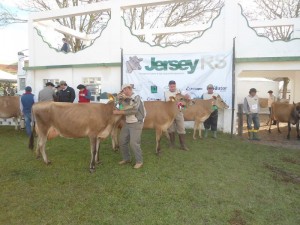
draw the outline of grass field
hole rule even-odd
[[[53,165],[47,166],[40,160],[35,159],[34,153],[27,149],[28,139],[23,131],[16,132],[13,127],[5,127],[1,126],[0,134],[0,224],[7,225],[79,224],[152,225],[203,225],[207,224],[216,225],[228,224],[241,225],[249,224],[260,225],[300,225],[300,149],[282,149],[255,144],[235,138],[231,139],[228,135],[220,134],[217,140],[210,138],[194,141],[190,130],[187,135],[188,146],[191,150],[186,152],[175,149],[168,149],[165,137],[162,142],[162,154],[159,158],[155,154],[154,131],[143,131],[142,146],[144,157],[144,168],[137,170],[132,169],[132,165],[119,166],[120,154],[112,151],[110,140],[106,140],[101,146],[102,165],[98,165],[95,173],[89,174],[89,165],[90,155],[88,139],[70,139],[57,138],[47,143],[47,154]]]

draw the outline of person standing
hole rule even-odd
[[[208,135],[208,131],[210,128],[213,134],[213,138],[217,138],[217,134],[218,116],[218,107],[215,105],[212,106],[213,111],[210,115],[209,118],[204,121],[204,126],[205,130],[204,132],[204,136],[206,139]],[[211,84],[210,83],[207,87],[207,93],[203,93],[203,94],[201,97],[201,99],[207,100],[220,96],[216,93],[214,93],[214,86]]]
[[[271,107],[273,102],[276,102],[276,98],[273,94],[273,92],[274,91],[270,90],[267,92],[269,93],[268,102],[268,106],[270,114],[270,120],[271,118],[271,112],[272,108]],[[276,125],[276,120],[274,120],[272,125]]]
[[[257,91],[255,88],[251,88],[247,97],[245,97],[243,107],[247,117],[247,125],[249,140],[260,140],[259,136],[258,138],[258,133],[260,126],[260,122],[258,113],[259,113],[260,108],[259,103],[259,99],[257,95],[256,96]],[[252,121],[254,125],[254,129],[252,129]]]
[[[178,134],[180,143],[180,149],[183,150],[187,151],[189,150],[185,143],[185,135],[186,133],[184,123],[184,119],[183,112],[181,111],[179,111],[175,118],[174,122],[172,124],[168,129],[168,132],[170,137],[170,141],[171,147],[175,147],[175,131]],[[164,95],[165,101],[169,101],[170,99],[170,97],[176,97],[176,94],[182,93],[176,87],[176,83],[174,80],[170,80],[172,81],[169,81],[169,90],[164,92]]]
[[[47,82],[45,87],[39,92],[38,99],[39,102],[44,101],[54,101],[56,100],[56,96],[54,88],[54,84],[51,82]]]
[[[25,121],[25,126],[26,132],[28,136],[31,136],[32,131],[31,126],[32,119],[31,116],[32,107],[34,103],[34,96],[32,93],[32,88],[29,86],[28,85],[25,89],[25,93],[21,96],[21,105],[22,111]]]
[[[66,38],[62,38],[63,44],[62,48],[61,46],[61,51],[66,52],[64,53],[68,53],[70,50],[68,42],[67,44],[67,39]]]
[[[59,84],[60,90],[58,93],[58,102],[68,102],[73,103],[75,98],[75,92],[73,88],[68,86],[66,82],[67,81],[60,81],[60,86]]]
[[[134,153],[136,162],[134,168],[137,169],[141,168],[143,165],[143,160],[141,146],[141,137],[144,120],[146,112],[144,105],[139,95],[135,95],[130,84],[122,84],[122,92],[126,98],[131,99],[128,106],[132,106],[124,110],[114,110],[112,114],[119,115],[125,115],[126,119],[126,123],[122,128],[120,134],[120,148],[122,155],[123,160],[119,162],[120,166],[131,162],[129,145]]]
[[[82,103],[90,103],[91,97],[91,92],[87,89],[85,88],[87,87],[81,84],[80,83],[77,87],[78,90],[79,88],[79,101],[77,102]]]

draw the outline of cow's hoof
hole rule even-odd
[[[102,164],[102,161],[96,161],[96,164]]]
[[[47,165],[51,165],[53,163],[51,161],[47,161],[46,164]]]
[[[90,168],[90,173],[94,173],[95,172],[95,168]]]

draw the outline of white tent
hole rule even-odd
[[[13,75],[9,73],[5,72],[1,70],[0,71],[0,81],[17,81],[17,75]]]

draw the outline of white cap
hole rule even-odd
[[[132,88],[132,85],[128,83],[127,84],[123,84],[121,88],[122,90],[128,87]]]

